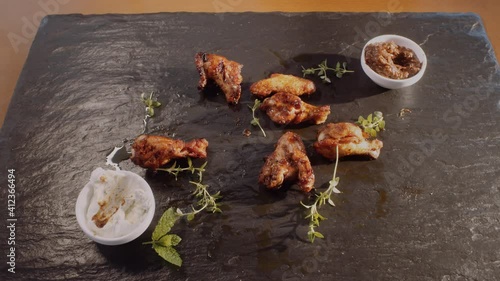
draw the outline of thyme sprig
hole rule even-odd
[[[198,171],[198,175],[201,182],[202,176],[202,174],[205,170],[205,168],[208,162],[205,162],[202,166],[198,167],[194,166],[191,158],[189,156],[187,159],[188,167],[181,167],[180,163],[178,166],[177,162],[174,162],[172,166],[168,168],[157,168],[158,171],[163,171],[175,176],[176,181],[180,172],[190,171],[193,174]]]
[[[143,129],[142,133],[146,133],[147,127],[148,119],[154,117],[155,112],[153,108],[157,108],[161,106],[161,103],[154,97],[153,96],[154,92],[151,92],[148,98],[145,93],[141,93],[141,101],[146,105],[145,112],[145,116],[143,120]]]
[[[171,207],[164,212],[153,233],[152,240],[142,244],[151,244],[153,249],[163,258],[168,262],[180,267],[182,264],[182,258],[174,247],[182,240],[178,235],[172,234],[168,234],[170,230],[180,218],[185,217],[189,221],[193,220],[197,214],[205,210],[214,213],[221,212],[220,205],[217,201],[222,197],[219,191],[213,194],[208,191],[209,186],[202,183],[203,179],[203,173],[208,162],[206,162],[199,167],[194,167],[192,160],[188,156],[187,161],[189,166],[183,167],[175,162],[170,168],[158,168],[157,170],[166,172],[175,176],[176,180],[180,172],[190,172],[197,175],[198,181],[190,181],[188,182],[196,187],[192,194],[198,200],[195,205],[199,208],[191,207],[191,212],[184,212],[179,208],[175,209]]]
[[[338,146],[336,146],[336,160],[332,179],[329,182],[329,186],[326,191],[315,194],[315,200],[313,204],[307,205],[302,202],[300,202],[302,206],[306,208],[308,213],[304,218],[309,219],[309,230],[307,234],[310,242],[313,243],[316,238],[324,238],[323,234],[315,229],[320,226],[320,221],[327,219],[318,212],[320,208],[327,203],[332,206],[336,206],[335,205],[332,199],[332,193],[342,193],[337,188],[340,179],[336,175],[338,164],[339,159],[339,155]]]
[[[327,76],[327,71],[329,70],[334,72],[336,77],[338,78],[342,78],[342,76],[346,73],[350,73],[355,72],[351,70],[347,70],[347,63],[345,62],[341,63],[337,61],[335,68],[332,68],[328,67],[327,63],[327,59],[324,60],[324,61],[319,64],[317,68],[307,68],[307,69],[302,66],[302,70],[303,76],[304,77],[307,75],[313,75],[315,74],[320,77],[321,80],[325,83],[331,83],[331,79]]]
[[[379,111],[375,111],[373,114],[369,114],[366,119],[362,116],[358,116],[358,121],[355,123],[358,125],[367,133],[372,137],[376,137],[378,132],[385,129],[385,121],[383,115],[383,113]]]
[[[255,111],[260,107],[261,103],[261,101],[257,99],[255,99],[253,107],[248,105],[248,106],[252,112],[252,116],[253,118],[251,121],[251,125],[259,127],[264,137],[266,137],[266,134],[264,130],[260,124],[259,120],[260,119],[255,116]]]
[[[208,190],[209,186],[202,183],[203,179],[203,173],[208,162],[206,162],[199,167],[195,167],[190,157],[187,157],[188,167],[182,167],[175,162],[170,168],[159,168],[156,170],[167,172],[175,176],[176,181],[179,173],[187,171],[191,172],[193,174],[197,173],[198,181],[189,181],[189,183],[195,186],[195,190],[193,192],[194,197],[198,199],[196,206],[199,206],[199,208],[191,207],[192,211],[187,213],[181,212],[183,211],[177,208],[176,213],[182,216],[186,216],[189,221],[193,219],[195,215],[204,210],[214,213],[221,212],[219,204],[217,201],[218,199],[222,198],[219,191],[211,195]]]

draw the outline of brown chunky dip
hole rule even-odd
[[[398,45],[392,41],[390,42],[381,42],[368,45],[365,49],[365,60],[367,65],[373,70],[379,74],[388,78],[395,79],[404,79],[409,78],[415,75],[420,71],[422,64],[417,57],[414,51],[408,48]]]

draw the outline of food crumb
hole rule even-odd
[[[402,108],[399,113],[398,116],[403,119],[405,118],[403,117],[412,112],[410,109],[406,108]]]
[[[245,129],[242,134],[247,137],[249,137],[251,135],[251,131],[249,129]]]

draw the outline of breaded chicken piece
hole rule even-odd
[[[281,92],[265,99],[260,107],[260,109],[264,110],[271,119],[275,122],[282,125],[291,123],[296,124],[307,121],[310,121],[314,124],[321,124],[325,122],[330,112],[330,106],[327,105],[318,107],[304,102],[298,97],[288,93]]]
[[[189,157],[196,158],[207,158],[207,151],[208,141],[205,139],[195,139],[186,143],[181,140],[177,140],[162,136],[146,135],[141,135],[137,137],[132,145],[132,149],[131,162],[144,168],[148,168],[154,170],[166,164],[174,159]]]
[[[266,158],[266,162],[262,168],[259,177],[259,183],[264,185],[270,189],[276,189],[280,187],[284,181],[298,181],[298,184],[302,191],[309,192],[314,187],[315,178],[312,167],[306,153],[305,147],[299,135],[292,132],[286,132],[278,141],[274,152]]]
[[[318,153],[327,158],[334,160],[336,157],[336,145],[339,149],[339,157],[354,155],[368,156],[377,159],[383,146],[383,142],[377,139],[372,140],[368,140],[368,134],[362,131],[356,124],[350,123],[329,123],[318,132],[317,142],[314,143],[314,147]]]
[[[220,88],[223,92],[228,103],[233,104],[238,104],[241,94],[241,83],[243,79],[241,73],[242,65],[234,61],[229,60],[222,56],[200,52],[195,55],[195,62],[200,78],[198,87],[200,90],[205,88],[208,79],[213,80]]]
[[[305,94],[309,94],[314,93],[316,89],[314,84],[312,81],[302,78],[291,75],[279,74],[271,74],[270,78],[264,79],[254,83],[251,85],[250,90],[252,93],[260,98],[265,98],[273,93],[280,92],[284,92],[298,96]]]

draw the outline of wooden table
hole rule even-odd
[[[278,0],[274,1],[262,0],[217,0],[205,1],[185,0],[181,1],[169,0],[136,1],[128,0],[110,0],[106,1],[92,0],[81,1],[73,0],[27,0],[23,1],[13,0],[2,0],[2,8],[0,14],[0,82],[0,126],[2,125],[14,88],[41,19],[48,13],[53,14],[63,14],[74,13],[91,14],[114,13],[146,13],[184,11],[195,12],[230,12],[253,11],[261,12],[276,11],[298,12],[315,11],[348,12],[463,12],[474,12],[481,16],[491,42],[498,55],[500,48],[500,20],[498,16],[500,12],[500,6],[497,0],[472,1],[468,0],[421,0],[417,1],[405,0],[382,0],[378,1],[364,0],[348,0],[340,1],[324,0],[320,1]]]

